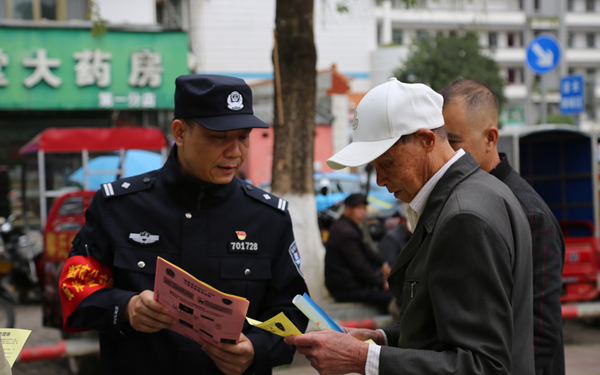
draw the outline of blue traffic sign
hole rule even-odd
[[[526,54],[526,60],[527,64],[532,71],[537,74],[545,74],[550,72],[558,66],[561,56],[561,48],[559,42],[553,36],[546,34],[542,34],[532,40],[527,49]]]
[[[560,90],[561,95],[560,106],[560,110],[561,114],[566,115],[578,114],[584,111],[584,90],[583,75],[570,75],[568,76],[561,77]]]

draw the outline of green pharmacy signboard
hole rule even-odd
[[[173,109],[174,82],[177,76],[190,73],[187,65],[188,43],[187,34],[180,32],[134,32],[110,30],[100,39],[92,37],[90,29],[16,28],[0,27],[0,110],[30,109],[35,110],[102,109]]]

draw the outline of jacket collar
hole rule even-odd
[[[506,179],[513,170],[508,160],[508,159],[504,153],[499,153],[500,159],[501,157],[501,162],[492,170],[490,171],[490,175],[491,174],[500,180],[503,181]]]
[[[427,202],[420,220],[428,233],[433,231],[439,215],[447,200],[451,193],[456,187],[460,183],[469,176],[479,170],[479,165],[469,152],[468,152],[453,164],[439,181],[433,190]]]
[[[434,230],[437,220],[447,200],[452,192],[461,182],[474,173],[479,170],[479,166],[471,154],[467,152],[451,166],[439,181],[431,193],[421,216],[413,234],[403,250],[400,253],[391,271],[390,276],[398,277],[402,275],[397,272],[405,268],[420,248],[427,235]]]
[[[362,232],[362,230],[361,230],[359,225],[358,225],[348,217],[346,215],[342,214],[343,215],[339,218],[346,222],[359,232],[363,233]]]
[[[181,204],[187,207],[199,208],[198,202],[202,201],[202,206],[213,204],[225,198],[233,192],[240,183],[236,177],[228,184],[222,185],[206,183],[194,180],[184,175],[179,168],[177,161],[177,145],[173,145],[169,157],[160,171],[160,175],[165,184],[165,188],[172,197]]]

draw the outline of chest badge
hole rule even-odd
[[[130,233],[128,238],[137,243],[138,243],[146,245],[154,243],[158,241],[159,241],[159,235],[153,235],[148,232],[145,231],[138,233]]]
[[[233,241],[228,244],[228,251],[231,253],[245,253],[258,254],[258,242],[246,241],[247,237],[247,233],[244,231],[235,231],[237,239],[237,241]]]

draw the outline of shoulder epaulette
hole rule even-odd
[[[272,194],[243,181],[242,186],[245,193],[249,196],[282,212],[286,212],[288,208],[288,202]]]
[[[109,198],[123,195],[141,191],[151,188],[157,177],[146,175],[139,175],[137,176],[128,177],[109,183],[101,184],[101,189],[105,198]]]

